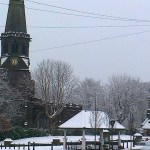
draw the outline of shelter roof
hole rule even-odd
[[[109,122],[109,118],[107,114],[101,111],[87,111],[83,110],[69,120],[64,123],[58,127],[61,127],[59,128],[72,129],[81,129],[85,128],[87,129],[94,128],[95,126],[95,113],[97,116],[97,123],[96,127],[100,129],[109,129],[110,127]],[[125,127],[116,121],[113,128],[116,129],[121,130],[125,129]]]

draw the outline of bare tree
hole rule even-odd
[[[73,74],[73,70],[71,66],[67,63],[60,61],[51,60],[47,59],[49,60],[44,60],[40,63],[39,63],[37,67],[34,71],[33,74],[33,78],[35,79],[36,95],[39,98],[41,98],[44,106],[46,115],[47,115],[50,120],[56,117],[62,111],[65,104],[65,103],[69,102],[74,89],[77,83],[77,79],[75,78]]]
[[[87,78],[81,82],[80,83],[80,84],[75,91],[74,96],[75,101],[83,105],[83,108],[86,110],[101,110],[105,111],[105,105],[106,103],[105,98],[105,94],[104,87],[100,81],[96,81],[92,78]],[[95,107],[96,105],[96,109]]]
[[[100,110],[106,113],[110,118],[112,117],[125,125],[128,125],[129,129],[132,126],[137,127],[143,120],[145,116],[147,108],[147,105],[146,96],[148,96],[148,91],[149,87],[150,87],[148,83],[143,83],[137,78],[128,75],[122,74],[124,75],[114,75],[110,77],[107,83],[108,84],[103,85],[100,81],[95,81],[94,79],[90,78],[86,78],[85,80],[81,81],[79,87],[75,90],[74,95],[74,100],[80,104],[82,104],[84,109],[87,110],[95,110],[95,106],[96,106],[96,110]]]
[[[101,127],[102,124],[106,124],[104,125],[109,126],[109,120],[108,115],[101,111],[91,111],[89,121],[90,124],[93,129],[96,128],[97,128],[97,129]]]
[[[143,103],[145,102],[144,95],[144,88],[141,83],[139,79],[123,74],[125,75],[119,75],[117,76],[113,75],[113,76],[109,78],[109,84],[107,85],[110,104],[110,111],[114,118],[118,120],[121,123],[127,119],[127,118],[132,116],[132,121],[135,121],[134,120],[133,118],[135,117],[138,110],[139,103],[143,102]],[[134,124],[133,122],[131,123]],[[131,119],[130,120],[131,122]]]

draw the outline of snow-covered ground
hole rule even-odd
[[[37,137],[22,139],[13,141],[12,143],[19,144],[27,144],[28,142],[33,143],[33,142],[38,143],[43,143],[48,144],[52,143],[53,139],[60,139],[61,142],[63,142],[63,136],[47,136],[45,137]],[[67,137],[68,140],[66,141],[70,142],[81,141],[82,136],[67,136]],[[138,149],[136,148],[143,150],[150,150],[150,141],[147,141],[145,145],[147,146],[137,146],[131,149]],[[35,147],[35,150],[49,150],[51,149],[50,146],[46,146],[48,147]],[[88,141],[94,141],[94,136],[88,136],[87,134],[86,139]],[[121,138],[123,140],[129,140],[130,138],[130,136],[126,135],[122,135]],[[54,146],[54,150],[63,150],[63,146]],[[119,137],[117,136],[113,136],[113,139],[117,139]],[[13,147],[12,148],[8,148],[5,150],[14,149]],[[97,136],[97,141],[99,140],[99,136]],[[23,150],[28,150],[27,149],[27,146],[26,148]],[[22,150],[24,149],[20,148],[20,150]],[[32,146],[30,149],[32,150]],[[4,147],[3,149],[5,149]],[[16,149],[18,149],[17,147]],[[127,150],[127,148],[125,149]],[[129,145],[130,147],[130,144]]]
[[[62,136],[48,136],[44,137],[37,137],[22,139],[13,141],[12,143],[19,144],[28,144],[28,142],[33,143],[33,142],[38,143],[51,144],[54,138],[55,139],[60,139],[61,142],[63,142],[63,138],[65,137]],[[67,136],[67,140],[68,142],[72,142],[81,141],[82,136]],[[35,147],[35,150],[49,150],[51,149],[50,146],[46,146],[48,147]],[[89,141],[94,141],[94,136],[86,136],[86,140]],[[63,146],[54,146],[54,150],[63,150]],[[99,140],[99,138],[97,135],[97,140]],[[8,150],[9,150],[9,148],[5,149]],[[22,150],[22,149],[23,148],[19,149]],[[15,148],[10,148],[13,149]],[[31,149],[32,150],[32,146]]]

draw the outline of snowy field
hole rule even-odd
[[[52,143],[53,139],[60,139],[61,142],[63,142],[63,136],[47,136],[45,137],[37,137],[22,139],[13,141],[12,143],[19,144],[28,144],[28,142],[33,143],[33,142],[37,143],[41,143],[48,144]],[[81,141],[82,136],[67,136],[68,142],[74,142]],[[131,149],[147,150],[150,150],[150,141],[147,141],[146,144],[148,146],[137,146]],[[36,150],[51,150],[51,147],[50,146],[44,147],[40,147],[36,146],[35,149]],[[130,136],[124,135],[122,135],[121,138],[123,140],[130,140]],[[86,140],[89,141],[94,141],[94,136],[86,136]],[[63,146],[54,146],[54,150],[63,150]],[[113,140],[114,139],[115,141],[118,137],[119,136],[114,136]],[[25,149],[21,148],[19,149],[22,150],[28,150],[27,146]],[[6,148],[6,150],[12,149],[14,150],[13,146],[12,148]],[[99,140],[99,136],[97,136],[97,141]],[[30,150],[34,149],[31,147],[30,147]],[[128,150],[126,147],[125,150]],[[18,150],[18,148],[15,149]],[[4,147],[3,149],[5,149]],[[149,138],[150,140],[150,137]]]

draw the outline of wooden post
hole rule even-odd
[[[121,146],[121,140],[120,135],[120,131],[118,131],[118,146]]]
[[[85,129],[83,129],[82,144],[82,150],[86,150],[86,142],[85,133]]]
[[[64,150],[67,149],[67,141],[66,130],[64,130],[64,135],[63,144],[63,148]]]
[[[133,147],[135,147],[135,138],[133,134]]]
[[[28,142],[28,150],[30,150],[30,142]]]
[[[52,141],[51,150],[53,150],[53,143]]]
[[[124,140],[123,142],[123,149],[124,147]],[[128,147],[127,146],[127,148],[128,148]]]
[[[35,142],[33,142],[33,150],[35,150]]]
[[[132,144],[133,146],[132,140],[132,136],[130,131],[130,149],[132,149]]]
[[[100,145],[100,150],[103,150],[104,139],[103,136],[103,129],[100,129],[100,141],[101,145],[100,143],[101,147]]]

